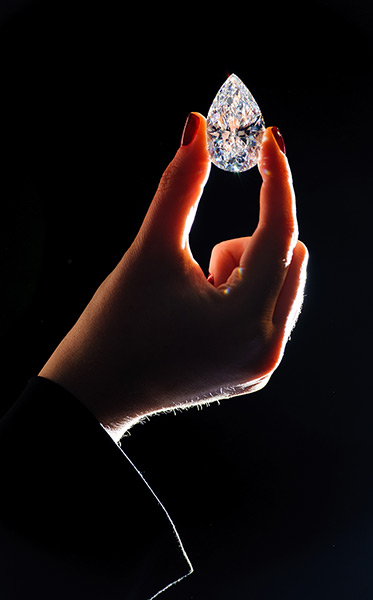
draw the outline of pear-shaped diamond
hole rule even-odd
[[[236,75],[232,74],[220,88],[209,110],[207,118],[207,128],[208,148],[211,160],[216,166],[226,171],[237,172],[246,171],[257,164],[259,152],[265,127],[261,112],[250,91]]]

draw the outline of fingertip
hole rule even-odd
[[[282,153],[286,155],[286,151],[284,139],[280,131],[277,127],[273,126],[271,128],[271,132],[276,142]]]
[[[304,243],[299,240],[298,240],[295,248],[294,253],[296,252],[301,260],[302,260],[304,266],[307,266],[309,259],[309,252],[307,247]]]
[[[209,171],[210,161],[207,145],[206,118],[201,113],[195,112],[190,112],[185,123],[181,139],[181,144],[171,164],[183,165],[186,170],[190,169],[195,172],[204,171]]]
[[[299,268],[299,280],[303,290],[305,286],[307,278],[307,272],[309,260],[309,253],[308,249],[304,243],[298,240],[293,253],[294,261],[298,262]]]
[[[264,135],[258,163],[259,170],[264,181],[269,180],[281,174],[291,178],[290,168],[285,153],[285,143],[282,135],[277,127],[271,126],[266,129]]]
[[[188,116],[185,123],[181,139],[181,147],[189,146],[195,139],[201,126],[203,130],[204,121],[204,117],[199,113],[195,112],[191,112]]]
[[[207,150],[206,122],[205,116],[198,112],[194,111],[189,113],[185,122],[181,138],[180,148],[184,148],[196,143],[204,142]]]

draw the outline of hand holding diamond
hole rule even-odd
[[[279,363],[302,302],[306,274],[307,250],[299,240],[291,175],[278,131],[274,128],[265,129],[259,160],[259,169],[263,179],[260,200],[260,219],[253,236],[223,242],[213,249],[210,264],[211,277],[207,279],[191,254],[188,237],[211,165],[207,147],[206,121],[202,115],[193,112],[187,121],[181,146],[165,172],[137,237],[118,265],[102,284],[73,328],[61,343],[40,373],[63,386],[85,403],[116,440],[125,430],[145,416],[159,411],[185,407],[254,391],[264,386]]]

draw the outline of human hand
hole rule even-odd
[[[280,362],[289,336],[300,310],[306,277],[307,250],[299,240],[291,173],[276,127],[266,129],[258,166],[263,180],[260,198],[260,219],[253,236],[222,242],[213,249],[210,264],[211,277],[208,281],[189,250],[188,236],[210,168],[206,142],[206,121],[202,115],[193,112],[184,131],[183,144],[166,170],[137,237],[118,265],[102,284],[72,329],[61,343],[39,374],[60,384],[82,401],[115,438],[119,439],[125,430],[144,416],[152,413],[252,392],[263,387]]]

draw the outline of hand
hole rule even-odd
[[[287,159],[276,141],[279,135],[275,128],[266,130],[258,166],[263,180],[260,198],[260,219],[253,236],[222,242],[213,249],[210,265],[211,277],[208,281],[189,250],[188,236],[210,168],[206,142],[206,122],[202,115],[192,113],[183,136],[183,143],[165,172],[137,237],[118,265],[99,288],[75,325],[39,373],[66,388],[85,404],[116,440],[125,430],[144,416],[155,412],[252,392],[264,386],[279,363],[301,307],[306,276],[307,250],[297,239],[298,235],[292,179]]]

